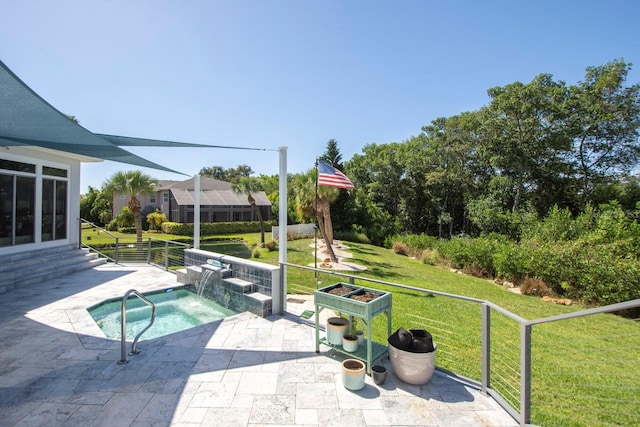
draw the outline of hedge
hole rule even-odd
[[[200,225],[200,232],[202,235],[215,234],[245,233],[253,233],[261,231],[260,222],[256,221],[250,221],[242,222],[239,221],[235,222],[224,222],[202,223]],[[164,222],[161,227],[163,233],[177,235],[193,236],[193,223],[186,223]],[[274,221],[264,221],[266,231],[274,225]]]

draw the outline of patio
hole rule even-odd
[[[518,424],[497,403],[474,388],[438,371],[427,386],[411,386],[396,379],[391,369],[384,386],[376,386],[368,376],[364,390],[350,393],[341,383],[340,362],[345,357],[322,347],[320,354],[315,353],[314,328],[297,315],[305,306],[290,306],[293,312],[264,319],[247,313],[165,337],[139,343],[140,355],[129,357],[129,364],[119,365],[120,341],[107,340],[85,309],[105,299],[122,295],[131,287],[143,292],[176,286],[176,275],[154,267],[126,267],[104,265],[44,283],[4,293],[0,299],[0,415],[3,425],[30,426],[38,425],[121,426],[200,425],[363,426],[396,425],[445,426],[512,426]],[[389,369],[388,358],[382,361]]]

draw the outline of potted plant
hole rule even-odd
[[[408,331],[403,328],[400,328],[388,338],[389,350],[389,359],[394,372],[399,379],[409,384],[416,385],[420,385],[427,384],[430,380],[436,367],[436,354],[437,346],[433,342],[431,334],[425,330],[412,330]]]

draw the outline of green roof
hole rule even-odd
[[[74,122],[43,99],[18,78],[4,63],[0,60],[0,146],[35,146],[100,159],[107,160],[176,173],[184,174],[140,157],[121,148],[121,146],[201,147],[213,147],[208,145],[184,143],[108,135],[95,134]]]

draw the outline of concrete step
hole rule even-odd
[[[106,259],[98,257],[97,253],[91,253],[86,250],[79,249],[75,247],[66,246],[62,247],[33,251],[27,253],[13,254],[0,257],[0,294],[17,288],[48,280],[52,278],[62,277],[68,274],[97,266],[106,263]]]

